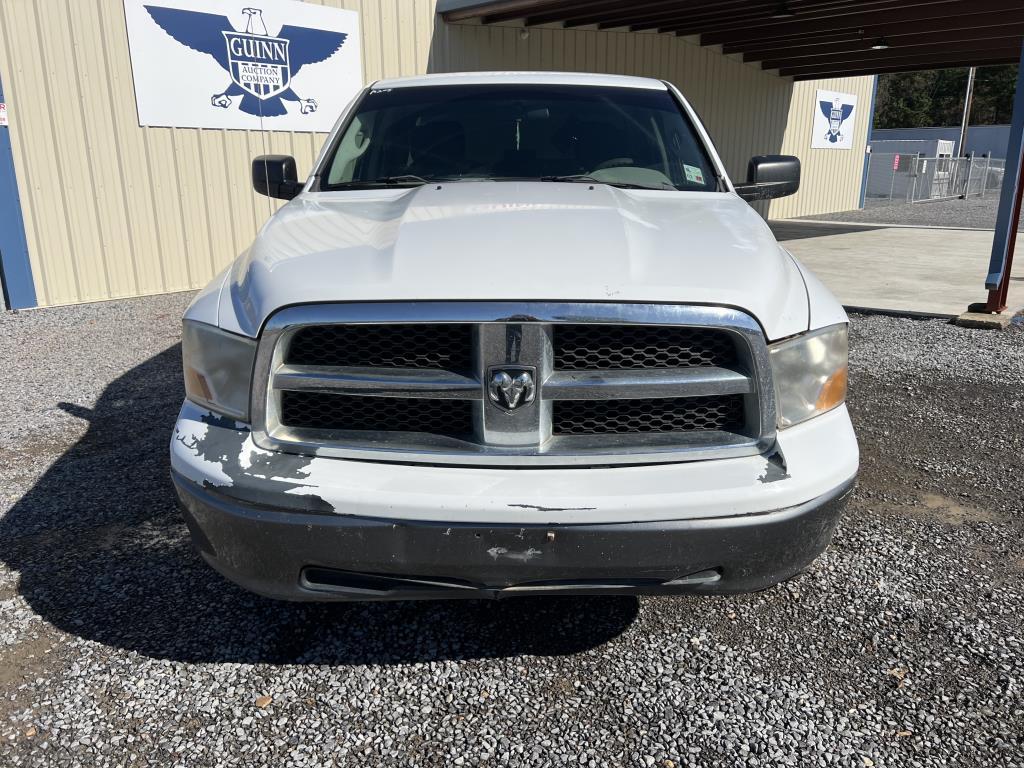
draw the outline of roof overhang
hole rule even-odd
[[[1019,0],[438,0],[438,11],[447,22],[478,20],[482,24],[515,23],[530,26],[547,25],[699,36],[701,45],[720,45],[725,54],[735,54],[797,80],[1018,62],[1024,37],[1024,4]]]

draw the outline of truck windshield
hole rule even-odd
[[[424,86],[371,90],[366,93],[333,148],[321,177],[321,189],[334,190],[386,186],[410,186],[434,181],[527,180],[596,182],[624,187],[665,190],[716,191],[720,185],[712,163],[690,120],[668,90],[619,87],[527,84]]]

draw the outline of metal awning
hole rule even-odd
[[[438,0],[438,10],[447,22],[478,20],[483,24],[514,23],[530,26],[545,25],[652,32],[699,37],[701,45],[721,45],[725,54],[740,54],[746,60],[799,80],[952,67],[1014,63],[1019,59],[1024,32],[1024,4],[1019,0]]]

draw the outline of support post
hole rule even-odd
[[[994,314],[1006,310],[1011,270],[1024,190],[1022,183],[1022,165],[1024,161],[1024,50],[1022,50],[1018,71],[1008,149],[988,274],[986,278],[985,287],[989,292],[985,310]]]
[[[875,119],[875,109],[877,96],[878,82],[878,76],[876,75],[873,82],[872,93],[870,104],[870,116],[865,151],[864,163],[862,172],[861,187],[859,202],[859,208],[864,210],[866,203],[867,186],[869,178],[869,170],[872,158],[871,155],[871,142]]]
[[[966,141],[974,92],[976,73],[976,67],[970,67],[968,73],[968,79],[966,89],[964,107],[962,117],[961,128],[956,153],[957,158],[966,156]]]

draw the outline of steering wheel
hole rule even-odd
[[[618,158],[612,158],[602,162],[593,169],[594,171],[598,171],[614,167],[633,166],[634,162],[633,158],[625,157],[620,157]]]

